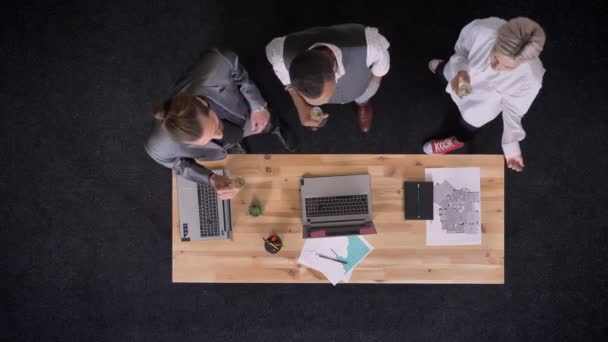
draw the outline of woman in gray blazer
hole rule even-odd
[[[241,143],[244,137],[261,133],[273,133],[288,151],[296,150],[295,137],[284,130],[277,124],[279,120],[272,120],[266,106],[266,102],[240,63],[236,54],[228,50],[212,49],[205,52],[197,64],[187,72],[184,78],[177,83],[173,96],[154,115],[156,120],[152,133],[145,146],[146,151],[157,163],[174,170],[177,174],[195,182],[212,184],[222,199],[234,198],[239,190],[231,186],[227,177],[217,175],[194,160],[207,161],[224,159],[228,153],[247,153]]]

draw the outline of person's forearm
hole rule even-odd
[[[459,73],[464,72],[468,72],[469,69],[468,64],[466,57],[456,54],[454,54],[448,61],[445,66],[444,71],[444,75],[448,81],[453,80]]]
[[[300,121],[303,126],[307,126],[310,120],[311,120],[310,115],[311,106],[305,102],[305,100],[293,89],[289,89],[288,91],[291,97],[299,117]]]
[[[182,158],[173,168],[177,174],[181,175],[185,178],[192,181],[203,184],[209,184],[210,180],[210,176],[213,175],[213,172],[204,166],[197,163],[192,159],[188,158]]]
[[[444,69],[444,75],[448,81],[452,80],[459,72],[464,71],[469,72],[469,64],[468,57],[474,42],[475,37],[475,33],[477,30],[477,21],[473,21],[463,28],[454,46],[454,53],[447,62]]]
[[[372,74],[372,78],[363,94],[354,100],[358,105],[363,105],[367,103],[376,93],[378,91],[382,77],[381,76],[377,76]]]

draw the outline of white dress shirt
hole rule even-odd
[[[467,71],[471,79],[472,93],[461,98],[452,91],[449,81],[446,90],[458,107],[464,120],[473,126],[480,127],[497,117],[502,112],[503,124],[502,147],[506,158],[521,154],[519,143],[526,135],[521,123],[522,118],[528,110],[542,86],[542,79],[545,71],[539,58],[521,64],[515,70],[507,71],[494,71],[490,64],[490,54],[495,44],[497,31],[506,21],[501,18],[491,18],[474,20],[463,28],[455,45],[455,53],[446,64],[444,71],[444,75],[448,81],[453,79],[459,71]]]
[[[365,27],[365,33],[367,48],[366,64],[370,68],[373,75],[381,77],[388,73],[390,66],[390,57],[388,50],[390,45],[386,38],[379,33],[377,28],[371,27]],[[288,70],[285,65],[283,58],[283,52],[285,36],[273,39],[266,47],[266,55],[280,81],[286,86],[291,84]],[[336,81],[345,73],[342,58],[342,52],[336,45],[320,42],[308,47],[311,49],[320,46],[326,46],[332,51],[336,58],[337,62]]]

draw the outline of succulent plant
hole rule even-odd
[[[261,205],[257,203],[252,203],[249,207],[248,211],[250,216],[255,217],[261,216],[263,212],[263,209]]]

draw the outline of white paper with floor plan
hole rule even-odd
[[[433,181],[433,220],[426,220],[426,245],[481,245],[481,216],[480,193],[480,168],[425,168],[426,181]]]
[[[360,236],[345,236],[343,237],[320,238],[306,239],[298,261],[300,264],[319,271],[324,274],[334,286],[339,282],[348,282],[355,267],[374,249],[366,239]],[[345,264],[333,260],[329,260],[318,256],[317,254],[323,255],[340,260],[345,261]]]

